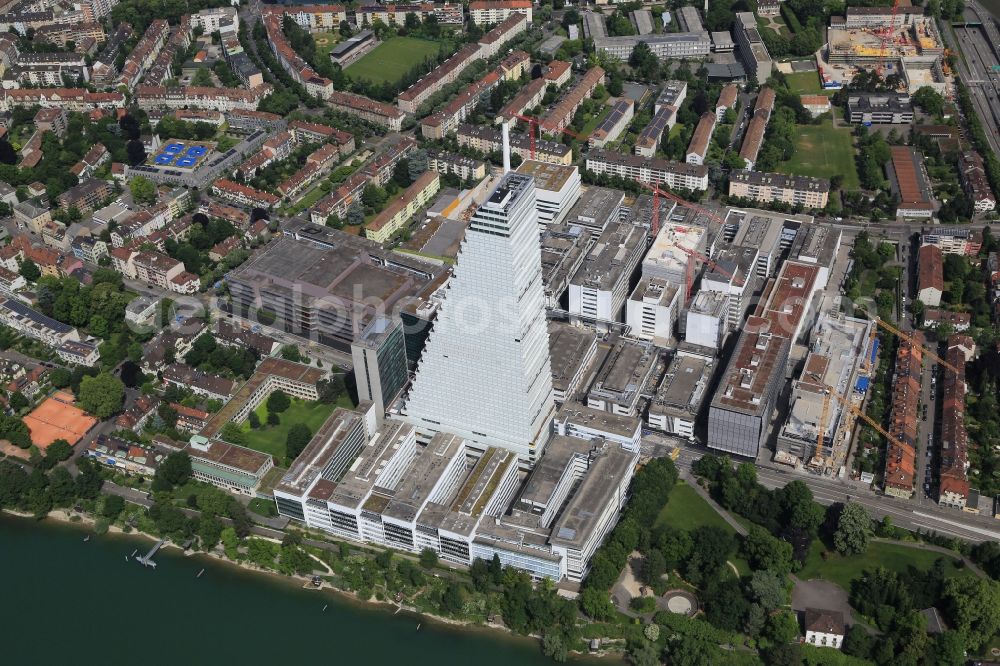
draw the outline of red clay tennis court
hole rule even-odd
[[[93,418],[74,405],[74,395],[65,391],[59,391],[48,398],[23,419],[29,429],[32,443],[43,451],[53,442],[58,439],[64,439],[72,445],[77,444],[89,430],[97,423],[97,419]]]

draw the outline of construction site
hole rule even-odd
[[[845,86],[862,70],[876,70],[885,77],[896,74],[903,76],[907,90],[913,92],[923,86],[930,86],[945,95],[951,74],[944,59],[945,48],[932,16],[909,16],[907,21],[894,20],[892,14],[888,13],[880,17],[875,17],[864,25],[854,25],[840,21],[832,21],[828,34],[828,45],[816,55],[823,87],[834,88]]]

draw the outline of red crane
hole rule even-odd
[[[513,117],[524,121],[529,125],[528,132],[530,143],[530,156],[533,161],[536,155],[536,133],[540,134],[539,120],[537,118],[516,114]],[[561,132],[585,142],[587,138],[568,129],[563,128]]]
[[[672,193],[661,190],[656,184],[652,184],[637,180],[639,184],[653,192],[653,210],[651,230],[654,241],[659,232],[660,223],[659,216],[659,197],[662,196],[679,205],[695,210],[704,214],[720,223],[725,221],[710,210],[692,203]],[[730,279],[734,277],[732,273],[723,268],[707,256],[688,248],[675,244],[671,246],[686,254],[690,259],[697,259]],[[686,266],[685,279],[686,284],[685,303],[690,302],[694,276],[694,261],[689,261]],[[687,228],[677,227],[677,231],[685,233]]]
[[[900,4],[900,0],[894,0],[892,8],[890,21],[888,26],[883,28],[877,33],[881,36],[880,53],[877,69],[877,74],[882,78],[887,54],[887,46],[894,32],[896,19]]]

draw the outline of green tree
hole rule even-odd
[[[568,650],[565,639],[562,633],[558,631],[546,631],[543,636],[542,643],[542,650],[544,655],[560,663],[566,662],[568,658]]]
[[[253,429],[258,429],[261,425],[260,419],[255,411],[249,414],[248,419],[249,426]]]
[[[238,445],[242,445],[246,443],[246,436],[240,425],[230,422],[224,425],[221,431],[221,438],[227,442]]]
[[[192,468],[190,456],[186,451],[178,451],[170,454],[164,459],[157,469],[154,478],[153,485],[154,489],[170,489],[185,484],[192,477]]]
[[[41,276],[41,272],[37,265],[31,259],[26,259],[20,263],[19,270],[20,275],[30,282],[36,282]]]
[[[73,453],[73,447],[69,444],[67,440],[61,438],[52,442],[47,448],[45,452],[45,457],[47,461],[51,461],[52,465],[69,459]]]
[[[421,552],[419,558],[420,564],[426,569],[432,569],[438,564],[438,555],[432,548],[424,548]]]
[[[53,368],[48,374],[48,378],[51,385],[56,388],[64,388],[70,386],[72,379],[72,374],[68,369],[62,368]]]
[[[157,198],[157,192],[156,185],[150,180],[142,176],[136,176],[129,181],[129,188],[133,198],[136,203],[142,205],[150,205],[156,202]]]
[[[609,598],[607,591],[591,587],[586,587],[583,591],[580,597],[580,607],[583,613],[589,617],[597,621],[601,621],[609,619],[614,616],[615,609]]]
[[[103,372],[95,376],[86,376],[81,380],[78,398],[80,406],[89,413],[102,420],[106,419],[121,410],[124,399],[124,385],[120,379],[109,373]]]
[[[857,555],[866,551],[870,534],[872,529],[871,518],[866,508],[858,503],[848,503],[841,512],[834,535],[834,544],[837,551],[843,555]]]
[[[16,412],[26,407],[30,404],[27,398],[19,391],[15,391],[10,394],[8,405]]]
[[[1000,584],[992,580],[969,576],[948,579],[945,584],[944,607],[950,626],[961,634],[964,639],[966,651],[976,654],[1000,629]]]
[[[861,659],[868,659],[870,655],[873,642],[872,637],[864,627],[860,624],[856,623],[849,628],[846,633],[842,645],[842,649],[844,653]]]
[[[125,510],[125,502],[123,498],[117,495],[109,495],[104,497],[101,513],[102,516],[112,521],[116,520],[119,515]]]
[[[49,474],[49,494],[54,505],[58,507],[66,507],[71,505],[75,498],[76,494],[76,488],[74,480],[69,471],[64,467],[58,467]]]
[[[308,426],[303,423],[296,423],[290,428],[286,437],[286,453],[289,460],[295,460],[308,444],[312,437],[312,434]]]
[[[773,536],[762,527],[753,524],[743,543],[743,552],[751,566],[754,570],[763,569],[786,575],[791,571],[792,553],[792,548],[790,544]]]
[[[753,571],[749,584],[749,589],[752,597],[764,609],[769,612],[782,606],[786,603],[787,595],[784,577],[774,571],[762,570]]]
[[[290,399],[286,393],[280,390],[277,390],[270,394],[266,402],[266,408],[268,412],[279,414],[285,411],[290,407],[291,403]]]

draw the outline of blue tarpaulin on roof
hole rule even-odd
[[[869,383],[869,377],[859,377],[856,384],[856,390],[860,392],[864,392],[868,389]]]

